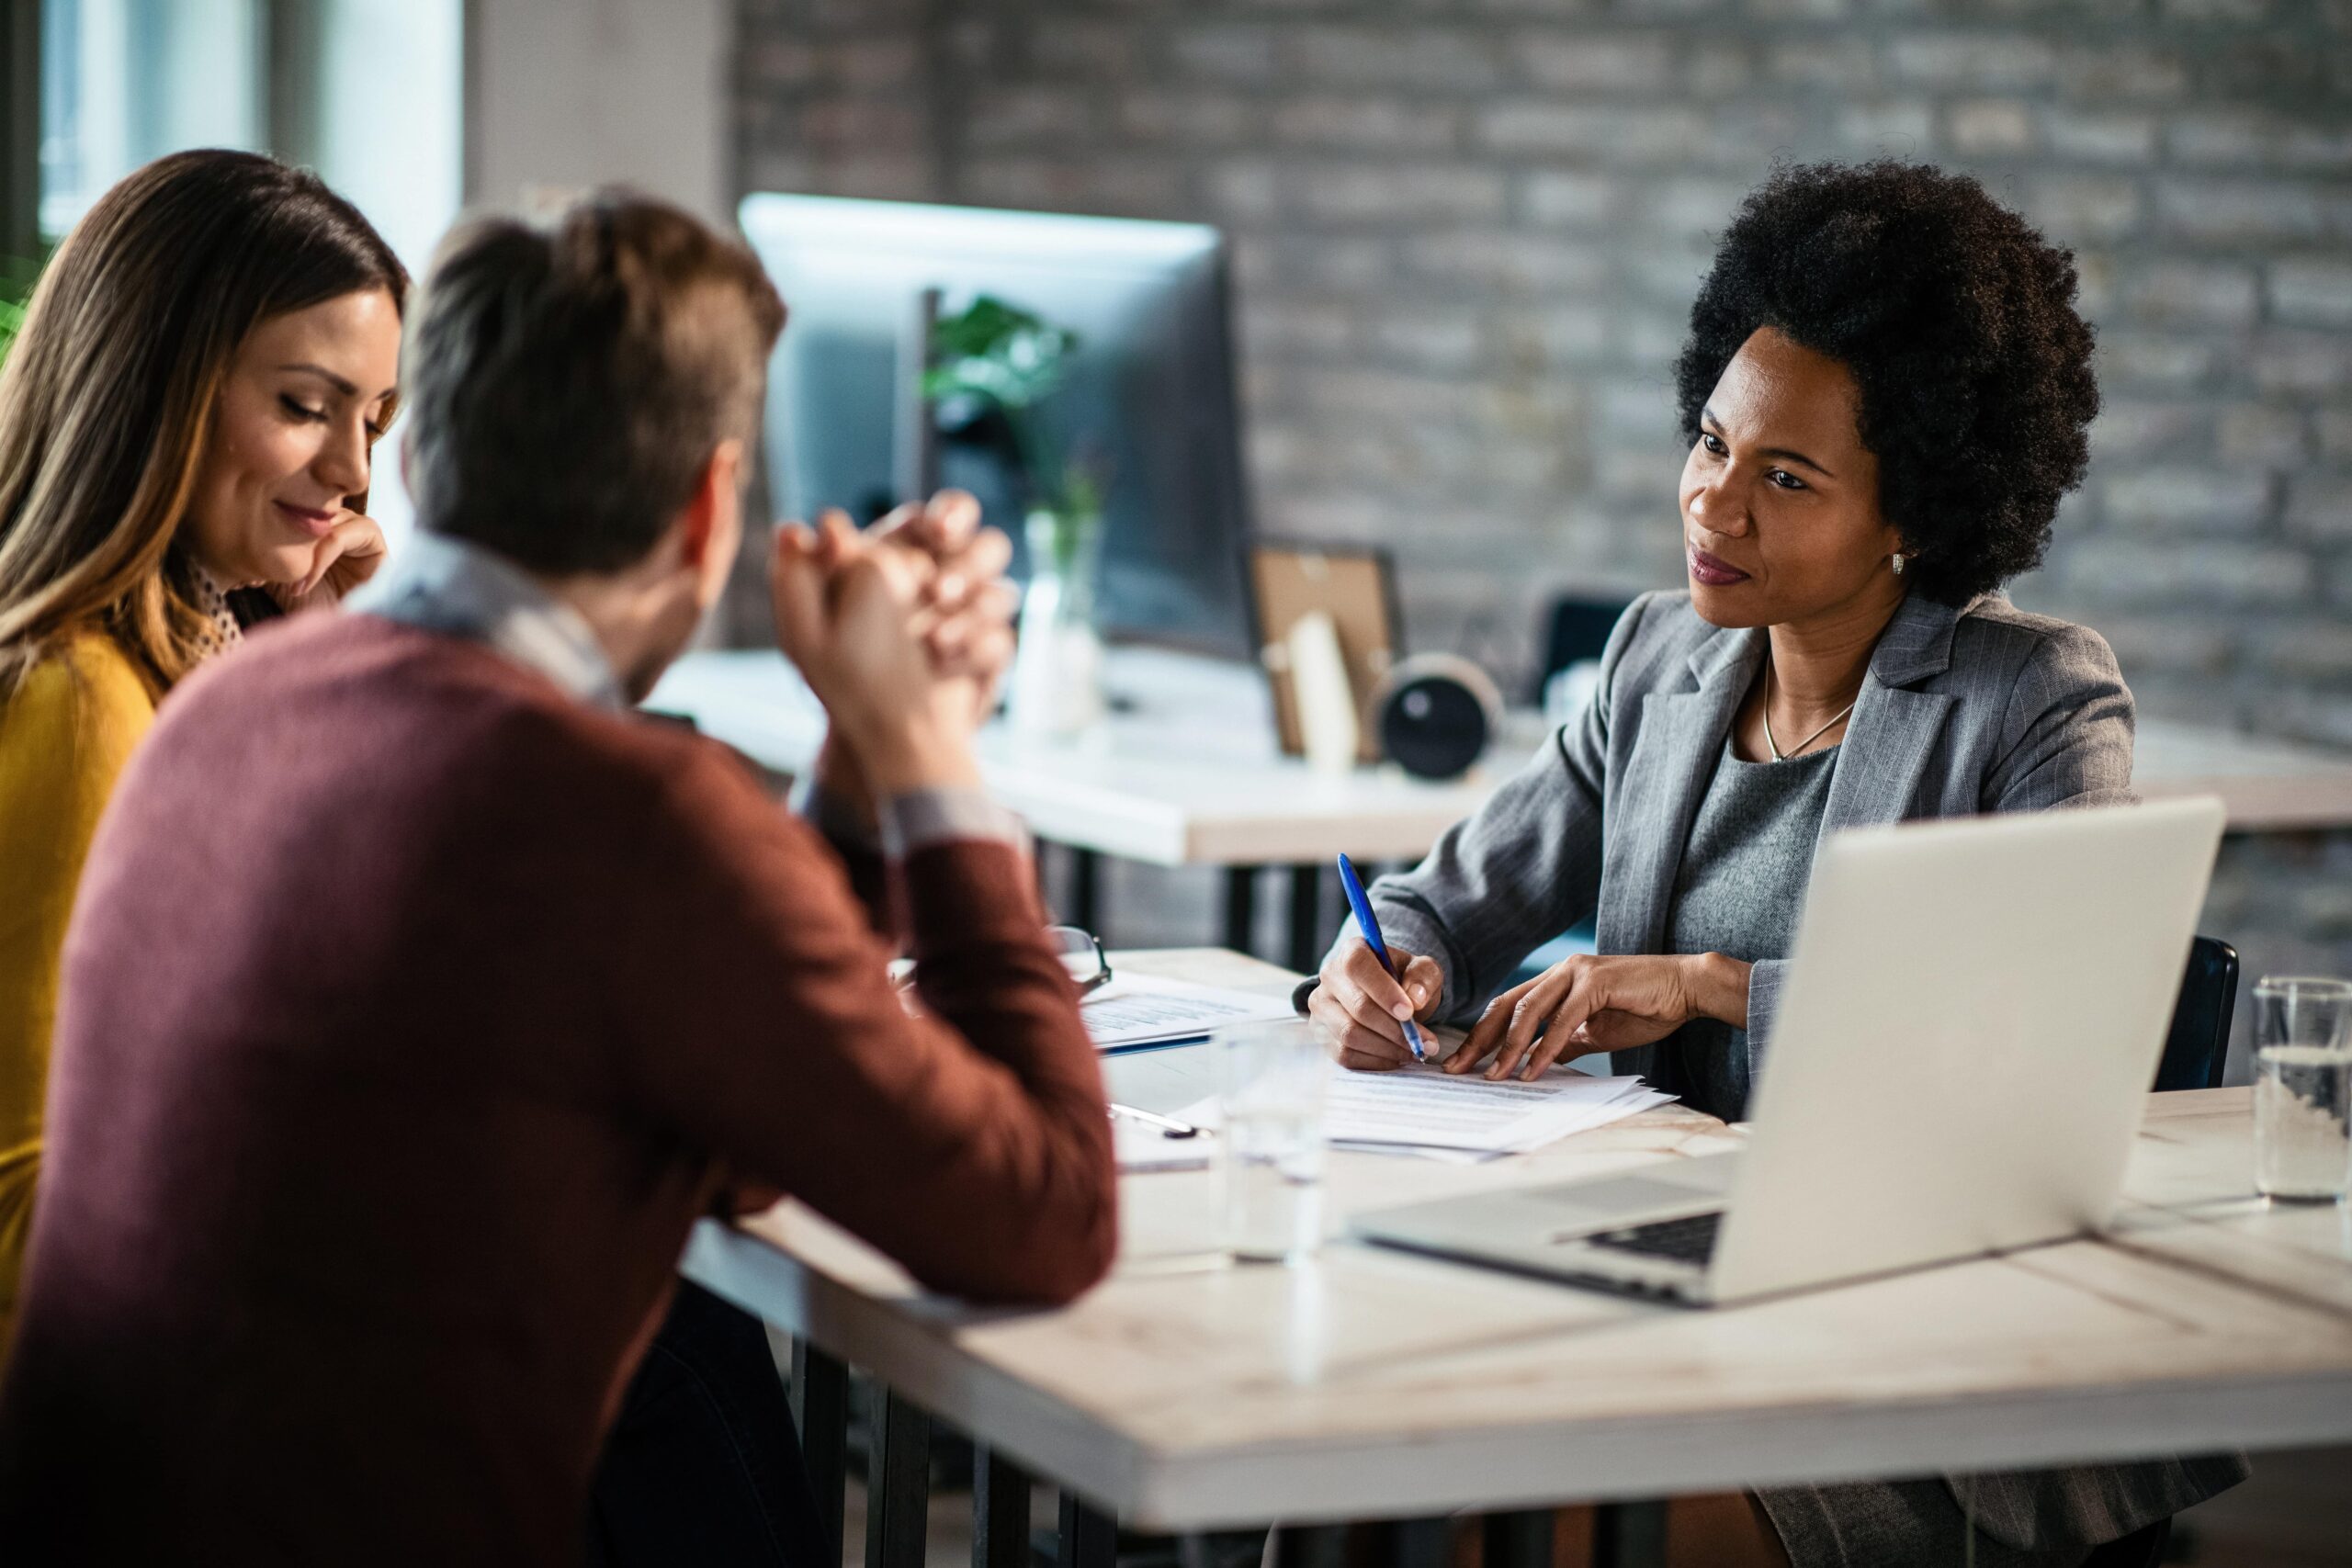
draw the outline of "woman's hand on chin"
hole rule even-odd
[[[1711,1018],[1745,1027],[1749,964],[1714,953],[1693,955],[1577,955],[1494,998],[1444,1070],[1464,1074],[1492,1055],[1486,1075],[1491,1080],[1515,1076],[1532,1079],[1564,1057],[1653,1043],[1694,1018]]]
[[[335,604],[371,578],[387,559],[388,548],[382,530],[369,516],[347,512],[318,544],[310,572],[298,582],[267,584],[271,595],[288,613]]]

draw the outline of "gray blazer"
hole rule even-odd
[[[1767,646],[1764,631],[1719,629],[1698,617],[1685,592],[1651,592],[1635,601],[1614,629],[1602,657],[1599,694],[1582,719],[1565,726],[1474,816],[1447,831],[1419,868],[1378,880],[1371,893],[1387,941],[1438,960],[1446,974],[1442,1016],[1467,1023],[1533,948],[1591,917],[1601,953],[1660,953],[1683,847],[1741,703],[1757,679]],[[2021,612],[1990,595],[1961,610],[1911,597],[1899,608],[1873,652],[1836,768],[1821,831],[1922,818],[2132,800],[2132,703],[2105,641],[2086,628]],[[1767,959],[1751,975],[1747,1038],[1752,1059],[1767,1049],[1785,964]],[[1650,1049],[1617,1053],[1619,1071],[1647,1071]]]
[[[1592,917],[1602,954],[1660,952],[1683,847],[1741,703],[1757,678],[1767,643],[1763,631],[1717,629],[1696,615],[1686,592],[1655,592],[1635,601],[1610,637],[1592,707],[1561,730],[1473,817],[1446,832],[1418,869],[1379,880],[1369,892],[1389,943],[1438,960],[1446,975],[1440,1016],[1466,1024],[1535,946]],[[1837,762],[1821,829],[2132,800],[2132,700],[2106,642],[2089,629],[2020,612],[1996,595],[1958,609],[1911,597],[1900,607],[1875,649]],[[1987,1533],[2018,1549],[2088,1544],[2127,1532],[2229,1486],[2246,1473],[2242,1460],[2217,1457],[1969,1478],[1975,1516]],[[1747,1040],[1753,1071],[1768,1048],[1785,963],[1766,959],[1752,968]],[[1619,1072],[1649,1072],[1653,1047],[1615,1054]]]

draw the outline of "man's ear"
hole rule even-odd
[[[743,449],[741,441],[731,438],[718,444],[706,462],[681,520],[681,560],[696,574],[698,601],[706,605],[716,602],[733,567],[741,539],[741,480]]]

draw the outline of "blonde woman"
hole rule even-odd
[[[406,272],[360,214],[312,175],[255,154],[204,150],[168,156],[125,177],[74,228],[48,266],[0,379],[0,1355],[12,1321],[40,1157],[42,1107],[61,950],[85,853],[119,772],[172,686],[259,620],[338,597],[374,572],[385,548],[380,532],[362,513],[373,444],[392,417]]]

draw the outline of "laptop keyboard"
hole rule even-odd
[[[1723,1211],[1715,1212],[1595,1234],[1585,1238],[1590,1245],[1699,1266],[1708,1263],[1718,1236]]]

